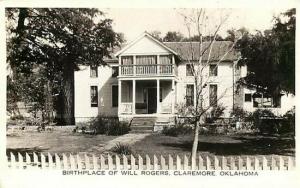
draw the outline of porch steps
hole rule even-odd
[[[157,117],[134,117],[131,123],[131,132],[139,133],[152,132],[153,132],[154,126],[156,122]]]

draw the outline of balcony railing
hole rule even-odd
[[[120,76],[133,76],[150,75],[175,75],[175,66],[171,64],[155,64],[153,65],[121,65],[120,68]]]

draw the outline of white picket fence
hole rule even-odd
[[[122,155],[121,157],[117,155],[111,155],[107,154],[98,156],[94,155],[80,154],[75,155],[69,154],[62,154],[60,157],[57,153],[53,155],[49,153],[47,155],[34,153],[30,155],[26,152],[24,157],[20,152],[16,155],[12,153],[7,157],[8,167],[14,169],[30,169],[34,168],[41,169],[53,169],[76,170],[290,170],[295,168],[295,159],[291,157],[275,156],[242,156],[233,157],[217,156],[208,156],[204,157],[200,156],[193,160],[186,156],[180,157],[181,156],[172,157],[170,154],[168,157],[160,156],[159,158],[154,155],[151,159],[147,154],[144,158],[139,155],[137,157],[132,155],[128,156]]]

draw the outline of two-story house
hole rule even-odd
[[[161,42],[156,39],[146,32],[145,32],[134,41],[125,46],[115,53],[113,57],[105,60],[108,65],[96,67],[80,67],[80,71],[75,71],[75,118],[76,122],[86,121],[93,117],[100,115],[118,116],[122,120],[130,120],[134,118],[145,117],[155,118],[155,122],[161,119],[171,119],[176,116],[176,109],[179,104],[184,103],[188,105],[194,105],[196,96],[194,81],[191,71],[190,63],[193,61],[199,61],[200,51],[198,42]],[[246,68],[237,66],[237,62],[239,54],[231,47],[232,43],[227,41],[216,41],[213,46],[209,56],[206,52],[201,60],[206,62],[209,58],[210,63],[203,72],[207,82],[204,93],[204,102],[206,106],[216,102],[226,108],[224,115],[228,117],[234,106],[253,111],[256,107],[248,104],[250,99],[248,94],[253,94],[251,90],[240,89],[237,92],[236,82],[240,77],[246,75]],[[221,63],[215,63],[222,59]],[[292,107],[286,107],[285,111]]]

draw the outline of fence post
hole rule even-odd
[[[221,170],[227,170],[227,161],[225,157],[223,156],[222,155],[221,161],[222,165]]]
[[[76,155],[77,162],[77,166],[79,170],[82,170],[82,162],[81,158],[79,154]]]
[[[112,157],[108,154],[107,153],[108,163],[108,170],[112,170],[114,167]]]
[[[46,168],[46,163],[44,154],[41,153],[40,155],[41,157],[41,168],[44,169]]]
[[[235,170],[235,161],[233,157],[231,155],[230,160],[230,170]]]
[[[206,170],[204,167],[204,162],[203,158],[199,155],[199,160],[198,164],[199,162],[198,166],[198,170]]]
[[[23,169],[23,157],[18,151],[18,161],[19,169]]]
[[[131,169],[132,170],[136,170],[135,159],[133,155],[131,153],[130,157]]]
[[[11,168],[16,168],[16,160],[14,155],[11,151],[10,153],[11,163]]]
[[[268,166],[267,165],[267,160],[265,156],[263,156],[262,164],[263,166],[263,170],[269,170]]]
[[[260,170],[259,167],[259,161],[257,157],[255,155],[254,162],[254,170]]]
[[[34,166],[35,164],[37,168],[39,166],[38,157],[36,153],[34,152],[33,151],[33,156]]]
[[[276,162],[274,156],[271,156],[271,170],[276,170]]]
[[[31,165],[31,159],[28,153],[26,152],[25,156],[26,160],[26,168],[29,168]]]
[[[177,154],[176,156],[176,170],[181,170],[181,160],[179,156]]]
[[[123,154],[122,159],[123,157],[123,170],[127,170],[128,168],[128,161],[127,157]]]
[[[239,155],[238,160],[238,165],[237,170],[243,170],[243,160]]]
[[[139,154],[138,156],[138,168],[139,170],[143,170],[143,159]]]
[[[160,159],[161,170],[167,170],[167,168],[165,159],[161,154]]]
[[[63,153],[62,155],[63,157],[63,169],[69,169],[68,160],[67,156]]]
[[[116,163],[116,170],[120,170],[120,159],[118,155],[115,155]]]
[[[282,157],[283,156],[279,156],[279,170],[284,170],[284,161]]]
[[[218,156],[214,156],[214,168],[215,170],[219,170],[219,161],[217,157]]]
[[[158,170],[158,160],[155,154],[153,157],[153,170]]]
[[[251,170],[251,161],[249,157],[247,155],[246,160],[246,170]]]
[[[56,169],[61,169],[61,163],[60,158],[55,152],[55,157]]]
[[[151,170],[151,161],[149,156],[147,154],[146,156],[146,170]]]
[[[105,159],[103,155],[101,153],[100,158],[100,169],[102,170],[106,170]]]
[[[189,161],[186,155],[184,155],[184,164],[183,169],[185,170],[189,170],[189,165],[188,167],[189,163],[188,165]]]
[[[49,168],[49,169],[53,169],[54,164],[53,161],[52,156],[48,151],[48,162],[49,166],[48,164]]]
[[[90,170],[90,164],[88,155],[86,153],[84,154],[85,168],[86,170]]]
[[[98,161],[97,157],[93,154],[92,156],[93,160],[93,168],[94,170],[98,170]]]
[[[196,170],[196,158],[192,157],[191,160],[191,170]]]
[[[71,153],[69,157],[70,159],[70,165],[71,169],[77,169],[77,165],[75,163],[75,159],[73,155]]]
[[[171,155],[169,155],[168,164],[169,170],[173,170],[173,159]]]
[[[206,170],[210,170],[211,168],[211,161],[209,157],[210,156],[206,156]]]
[[[288,157],[287,171],[288,170],[292,170],[293,168],[293,162],[291,157]]]

